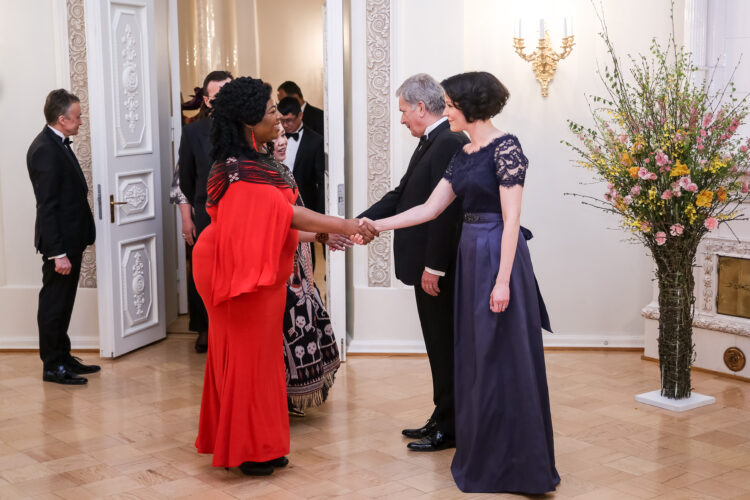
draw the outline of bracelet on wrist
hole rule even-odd
[[[319,242],[323,244],[327,242],[329,238],[329,234],[327,233],[316,233],[315,237],[315,241]]]

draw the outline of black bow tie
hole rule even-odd
[[[63,140],[63,144],[66,146],[71,146],[69,145],[73,142],[72,140],[68,138],[64,138]]]
[[[299,141],[300,132],[296,132],[292,133],[288,133],[287,136],[287,137],[296,140],[294,141]]]

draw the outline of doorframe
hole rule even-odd
[[[325,0],[323,5],[324,19],[324,98],[327,160],[327,214],[335,216],[345,217],[345,133],[343,7],[343,0]],[[327,277],[327,299],[326,303],[333,330],[336,334],[341,361],[346,361],[347,320],[346,291],[346,252],[329,252],[326,271]]]
[[[169,0],[168,9],[169,55],[171,97],[171,113],[170,117],[171,139],[171,162],[172,172],[177,167],[179,146],[181,138],[182,125],[180,63],[179,48],[179,25],[177,0]],[[185,243],[182,237],[182,219],[179,205],[173,205],[169,212],[176,220],[174,237],[177,242],[177,274],[178,314],[188,314],[187,277],[186,254]]]

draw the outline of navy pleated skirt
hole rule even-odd
[[[451,469],[458,487],[465,492],[500,492],[538,494],[553,491],[560,481],[555,465],[552,425],[542,339],[542,328],[550,330],[549,319],[535,278],[526,240],[531,238],[531,233],[523,227],[520,233],[510,281],[510,300],[508,308],[503,313],[492,313],[489,303],[499,267],[503,225],[500,213],[475,214],[464,223],[458,255],[455,295],[455,376],[456,450]]]

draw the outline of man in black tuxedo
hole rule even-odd
[[[286,97],[294,97],[299,103],[304,114],[302,120],[305,126],[310,130],[312,130],[323,137],[325,137],[324,126],[324,114],[323,110],[312,105],[304,100],[302,92],[299,86],[294,81],[286,81],[279,86],[277,90],[278,101],[282,100]]]
[[[203,104],[195,120],[183,127],[179,149],[178,170],[180,190],[188,201],[187,207],[180,205],[182,220],[182,235],[188,245],[189,254],[200,233],[210,224],[210,218],[206,211],[207,189],[207,182],[212,163],[210,134],[211,120],[210,116],[211,102],[224,84],[232,80],[232,74],[226,71],[213,71],[206,76],[203,83]],[[208,315],[204,304],[195,286],[191,267],[187,277],[188,304],[190,320],[188,329],[199,332],[194,348],[197,353],[207,352],[208,340]]]
[[[304,114],[297,99],[293,97],[285,97],[279,101],[278,108],[279,112],[282,116],[281,123],[288,139],[285,163],[291,170],[299,188],[299,192],[306,207],[320,213],[325,213],[325,195],[324,190],[325,162],[323,137],[307,127],[303,121]]]
[[[395,276],[405,284],[414,286],[417,308],[432,374],[434,411],[424,426],[417,429],[403,429],[403,435],[418,440],[407,444],[409,449],[417,451],[433,451],[455,446],[455,427],[453,381],[453,311],[455,263],[461,224],[461,212],[458,201],[454,201],[437,219],[417,226],[396,230],[394,236]],[[425,202],[442,177],[452,157],[469,139],[463,134],[451,132],[447,120],[442,115],[445,106],[444,93],[437,81],[425,74],[418,74],[406,80],[397,91],[401,121],[419,141],[408,167],[397,188],[384,195],[382,199],[358,216],[377,219],[393,216]]]
[[[81,108],[79,98],[63,89],[51,91],[45,102],[44,111],[47,124],[34,140],[27,151],[27,165],[36,200],[35,247],[43,258],[43,283],[40,291],[37,319],[39,331],[40,356],[43,362],[43,380],[68,385],[84,385],[88,380],[80,375],[99,372],[100,366],[82,364],[80,360],[70,354],[71,346],[68,329],[74,305],[84,249],[95,242],[95,223],[87,200],[88,188],[85,178],[77,159],[70,146],[70,136],[76,135],[81,124]]]

